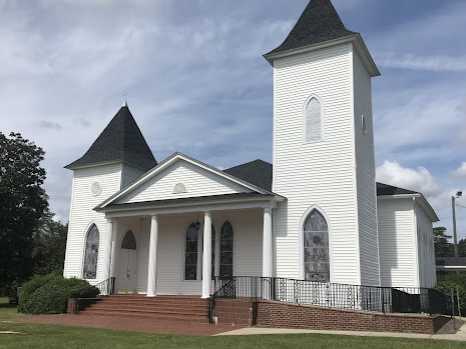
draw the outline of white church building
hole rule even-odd
[[[222,170],[184,154],[176,153],[161,161],[156,160],[127,106],[121,108],[83,156],[65,167],[73,171],[71,203],[64,275],[86,279],[95,284],[114,278],[116,292],[155,295],[196,295],[207,299],[215,290],[214,278],[226,279],[236,276],[274,277],[337,284],[397,287],[433,287],[436,283],[432,223],[438,221],[436,213],[421,193],[376,182],[375,167],[371,79],[381,75],[361,35],[346,28],[329,0],[312,0],[282,44],[264,56],[270,65],[273,78],[273,164],[257,160]]]

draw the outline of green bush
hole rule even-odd
[[[438,281],[438,285],[437,287],[445,293],[450,295],[452,289],[454,290],[455,300],[455,309],[457,308],[458,296],[459,298],[459,302],[462,314],[466,314],[466,273],[461,272],[461,273],[452,272],[448,272],[440,276]]]
[[[94,298],[99,294],[99,290],[95,287],[90,285],[87,281],[74,278],[66,279],[61,274],[53,273],[42,276],[36,276],[23,285],[20,293],[18,310],[19,312],[35,314],[65,313],[67,309],[67,303],[69,298]]]

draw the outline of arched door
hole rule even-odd
[[[135,236],[131,230],[126,232],[126,233],[122,241],[120,255],[119,259],[120,263],[119,262],[120,267],[119,276],[117,281],[118,285],[118,291],[122,293],[133,293],[137,292],[137,248]]]

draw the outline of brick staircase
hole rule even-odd
[[[80,314],[103,316],[110,316],[142,318],[157,320],[164,320],[179,321],[199,323],[208,323],[208,301],[197,296],[160,296],[149,298],[142,295],[115,295],[104,297],[96,303],[89,306],[80,312]]]

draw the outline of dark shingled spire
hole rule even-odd
[[[311,0],[284,42],[278,47],[264,56],[276,53],[299,48],[323,42],[357,34],[357,33],[347,30],[330,0]]]
[[[64,167],[69,169],[73,169],[84,166],[108,162],[117,162],[119,161],[146,171],[157,165],[157,163],[151,151],[129,109],[125,104],[117,113],[85,154],[79,159]]]

